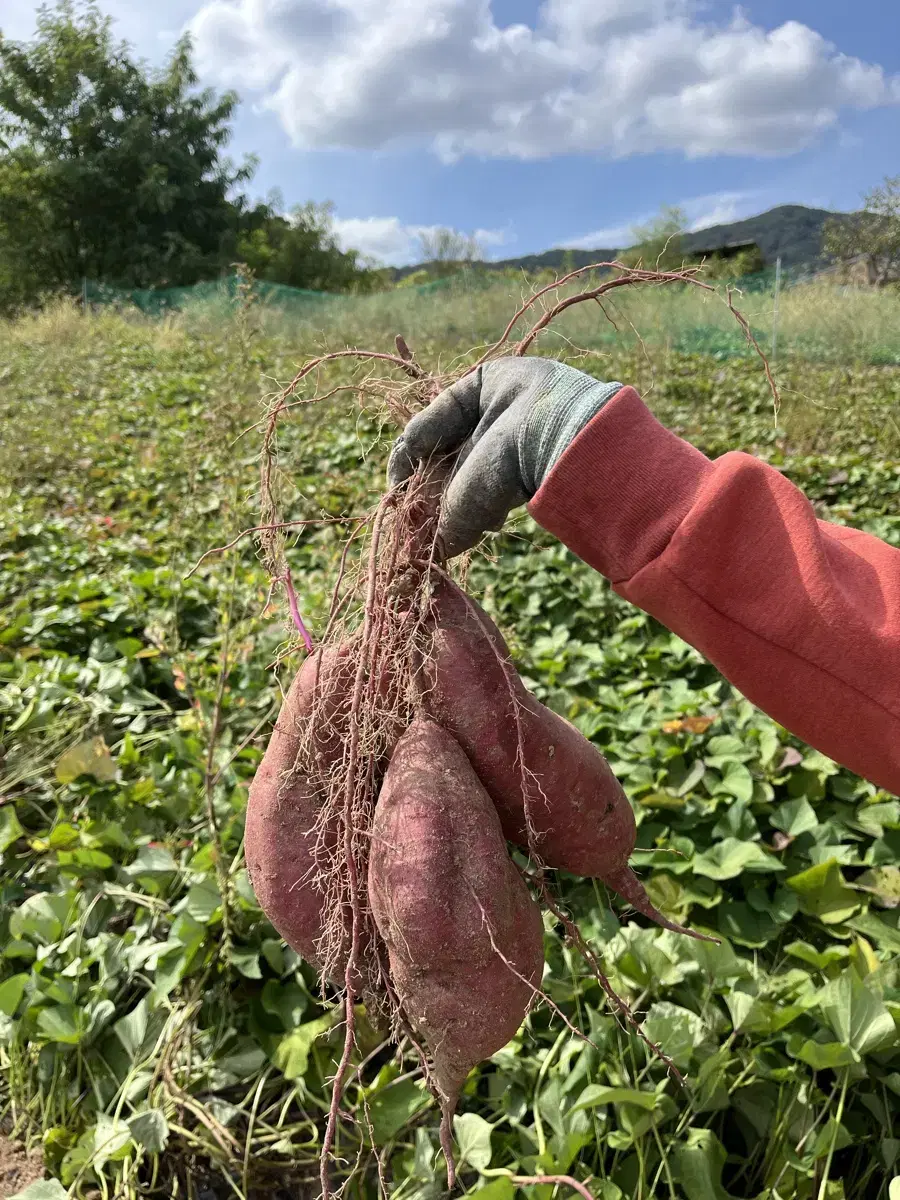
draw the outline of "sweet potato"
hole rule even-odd
[[[541,977],[543,964],[542,923],[539,910],[509,856],[496,810],[456,740],[431,720],[418,717],[398,742],[385,777],[375,813],[369,868],[369,897],[376,925],[387,947],[392,978],[405,1016],[424,1039],[432,1056],[434,1080],[441,1099],[446,1133],[460,1088],[473,1067],[505,1045],[520,1027]]]
[[[528,847],[530,824],[532,848],[547,866],[599,879],[658,924],[687,933],[653,908],[641,883],[626,863],[636,842],[636,822],[627,797],[604,757],[574,726],[541,704],[525,687],[512,664],[503,635],[479,605],[448,580],[440,580],[434,590],[435,629],[432,660],[428,667],[428,710],[459,742],[496,807],[507,839]]]
[[[287,943],[306,959],[318,966],[317,943],[323,928],[324,895],[314,882],[322,866],[318,856],[329,849],[327,842],[317,849],[316,820],[322,800],[322,778],[339,762],[343,752],[340,740],[334,736],[318,739],[315,764],[308,768],[296,764],[304,721],[309,717],[318,688],[329,697],[332,713],[337,713],[352,681],[350,660],[345,649],[333,647],[307,659],[295,678],[280,711],[265,754],[250,788],[245,830],[245,855],[251,883],[265,914]]]

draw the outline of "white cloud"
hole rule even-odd
[[[634,220],[618,225],[603,227],[559,244],[562,249],[619,249],[630,245],[632,226],[648,218],[646,213]]]
[[[420,237],[437,233],[440,226],[404,224],[396,217],[369,217],[365,218],[333,218],[333,228],[342,249],[356,249],[366,256],[388,265],[400,266],[422,261]],[[503,245],[507,239],[503,231],[479,229],[474,232],[474,236],[487,253],[491,247]]]
[[[707,229],[715,224],[722,224],[742,218],[760,210],[762,192],[715,192],[710,196],[696,196],[679,202],[676,206],[688,219],[688,228],[692,233],[696,229]],[[649,222],[658,214],[648,211],[638,212],[627,221],[587,233],[560,244],[566,250],[601,250],[608,247],[623,250],[633,242],[632,230]]]
[[[367,148],[427,143],[448,161],[468,154],[530,158],[582,152],[619,156],[665,149],[695,157],[712,154],[782,155],[796,151],[839,123],[841,111],[900,103],[900,79],[888,77],[880,67],[843,54],[808,26],[791,20],[770,31],[752,24],[738,12],[726,25],[701,21],[695,0],[545,0],[535,26],[496,24],[489,0],[208,0],[192,21],[200,66],[207,78],[260,93],[299,147]]]
[[[752,192],[728,191],[693,199],[682,205],[688,217],[690,231],[705,229],[715,225],[730,223],[750,215],[747,203],[759,195]],[[753,208],[754,212],[760,210],[757,202]]]
[[[680,201],[676,206],[686,215],[688,231],[704,229],[717,224],[729,223],[751,215],[759,210],[764,202],[762,193],[754,191],[723,191]],[[651,222],[657,214],[651,211],[643,211],[624,222],[598,229],[560,244],[562,248],[585,249],[608,248],[624,249],[632,244],[634,228]]]

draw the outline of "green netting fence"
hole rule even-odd
[[[237,301],[240,276],[230,275],[219,279],[182,287],[139,289],[126,289],[88,280],[84,281],[82,292],[86,304],[133,307],[148,315],[160,315],[196,304]],[[364,296],[370,300],[372,293],[334,293],[298,288],[256,279],[253,285],[254,294],[264,304],[289,312],[323,311],[330,304],[344,304]],[[389,295],[401,292],[408,296],[436,296],[444,294],[493,290],[501,276],[489,270],[472,270],[406,286],[401,281],[389,291],[376,294]],[[759,293],[774,289],[776,273],[774,269],[726,281],[746,292]],[[783,285],[803,277],[802,272],[781,273]]]
[[[150,316],[160,316],[196,305],[232,304],[237,300],[239,279],[236,275],[183,287],[143,289],[125,289],[91,281],[84,281],[83,296],[86,303],[92,306],[133,307]],[[346,295],[299,289],[257,280],[253,286],[254,294],[263,302],[288,311],[309,311],[321,308],[334,300],[346,300]]]
[[[445,345],[475,345],[493,338],[534,282],[523,273],[476,268],[426,282],[397,286],[377,293],[328,293],[261,281],[253,282],[254,300],[263,310],[301,332],[323,332],[336,341],[373,344],[398,330]],[[731,280],[710,279],[721,295],[729,287],[739,290],[738,304],[765,350],[817,361],[900,366],[900,290],[877,291],[825,282],[806,271],[793,269],[780,272],[769,270]],[[560,328],[578,346],[599,350],[621,346],[623,337],[639,335],[645,345],[726,358],[754,353],[721,300],[688,285],[635,290],[615,294],[616,325],[598,319],[594,306],[575,306]],[[240,295],[241,277],[234,275],[184,288],[122,289],[85,280],[82,293],[86,308],[113,306],[158,318],[171,313],[202,313],[214,320],[232,313]]]

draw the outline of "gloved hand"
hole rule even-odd
[[[429,406],[411,420],[393,447],[388,466],[388,481],[393,487],[410,476],[420,460],[460,450],[454,475],[445,494],[438,533],[448,559],[474,546],[486,530],[500,530],[510,510],[530,500],[565,449],[597,412],[623,387],[619,382],[603,383],[569,366],[550,359],[507,357],[485,363],[440,394]]]

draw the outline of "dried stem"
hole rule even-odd
[[[308,519],[269,523],[255,526],[243,530],[228,543],[222,546],[209,549],[203,554],[185,575],[184,580],[189,579],[210,556],[224,553],[234,548],[242,539],[255,533],[280,530],[297,527],[351,524],[361,518],[345,517],[338,518]]]
[[[351,944],[344,975],[345,989],[346,1029],[342,1058],[333,1083],[332,1100],[321,1153],[321,1179],[323,1200],[330,1196],[329,1164],[343,1092],[343,1080],[355,1042],[355,1003],[358,996],[363,928],[363,898],[361,892],[359,867],[355,845],[357,794],[359,781],[360,733],[360,713],[366,682],[371,631],[375,620],[378,574],[378,553],[384,521],[395,500],[394,494],[388,493],[379,506],[374,523],[370,553],[362,643],[363,651],[359,656],[353,688],[349,717],[349,739],[344,790],[343,831],[343,868],[346,873],[346,898],[351,910]],[[344,902],[338,908],[343,933]]]
[[[207,751],[204,772],[204,795],[208,828],[214,852],[217,881],[221,898],[222,920],[222,945],[225,962],[230,960],[233,943],[233,936],[230,897],[230,882],[215,806],[215,792],[221,774],[215,770],[215,758],[222,721],[222,708],[230,670],[229,662],[231,623],[231,601],[234,591],[235,573],[234,566],[231,573],[231,587],[229,593],[229,605],[224,617],[218,676],[215,698],[208,729]]]
[[[512,973],[532,991],[534,999],[545,1003],[553,1010],[576,1037],[599,1052],[599,1047],[582,1031],[572,1024],[556,1003],[542,990],[521,973],[502,951],[497,944],[485,910],[478,897],[472,889],[492,946],[493,951],[506,967]]]
[[[634,1013],[625,1000],[616,993],[602,969],[595,953],[586,941],[574,921],[564,913],[555,901],[544,881],[540,881],[535,884],[540,890],[544,904],[563,925],[570,941],[579,951],[611,1003],[615,1012],[622,1015],[631,1029],[659,1060],[663,1062],[671,1074],[684,1086],[684,1079],[676,1066],[657,1044],[648,1039]]]
[[[595,1200],[586,1186],[567,1175],[536,1175],[534,1176],[512,1176],[511,1181],[514,1185],[521,1187],[545,1185],[557,1185],[569,1187],[576,1191],[586,1200]]]
[[[313,651],[313,641],[300,613],[299,606],[291,575],[290,568],[286,566],[283,580],[287,595],[291,617],[296,628],[299,632],[309,653]]]

